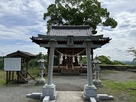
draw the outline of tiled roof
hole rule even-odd
[[[81,26],[53,26],[48,35],[57,36],[66,36],[70,35],[77,36],[92,36],[93,34],[92,35],[91,30],[89,26],[83,26],[85,25]]]
[[[88,41],[86,40],[92,41],[93,44],[103,45],[107,43],[111,40],[109,37],[103,37],[103,35],[93,35],[89,26],[85,25],[81,25],[83,26],[52,26],[52,28],[48,34],[46,35],[38,34],[38,37],[33,37],[31,38],[33,42],[34,42],[40,45],[41,44],[42,44],[47,47],[51,46],[49,44],[50,41],[55,40],[56,40],[58,44],[68,44],[69,42],[73,44],[78,44],[78,45],[82,43],[82,44],[86,41]]]

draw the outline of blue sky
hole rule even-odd
[[[35,36],[37,36],[37,34],[46,34],[46,22],[43,18],[43,13],[47,11],[47,7],[52,3],[54,3],[54,0],[0,0],[0,56],[4,56],[10,53],[14,52],[18,50],[26,51],[34,54],[38,54],[39,52],[46,53],[45,49],[40,47],[36,44],[31,42],[30,37]],[[101,48],[96,49],[94,52],[94,56],[97,55],[101,55],[110,56],[112,60],[117,60],[124,61],[129,60],[130,62],[133,58],[133,56],[129,53],[127,52],[128,48],[132,47],[136,47],[135,43],[136,41],[136,5],[136,1],[134,0],[99,0],[104,8],[107,8],[110,13],[110,16],[117,20],[118,24],[118,26],[114,29],[113,29],[106,27],[98,27],[98,34],[102,34],[106,37],[108,37],[112,38],[112,40]]]

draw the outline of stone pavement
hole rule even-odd
[[[55,101],[54,100],[52,101],[48,101],[51,102],[89,102],[87,101],[83,101],[82,94],[83,91],[57,91],[57,97]]]

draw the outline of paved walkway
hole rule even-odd
[[[85,101],[83,101],[83,99],[82,99],[82,91],[59,91],[57,92],[57,100],[56,101],[50,101],[50,102],[85,102]],[[86,102],[87,102],[87,101]]]

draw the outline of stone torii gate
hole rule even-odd
[[[48,83],[43,86],[43,90],[42,93],[36,93],[28,94],[27,97],[35,98],[39,98],[44,101],[42,102],[47,102],[50,100],[55,100],[57,92],[56,91],[56,86],[52,83],[53,69],[54,55],[55,49],[61,49],[61,48],[65,49],[69,48],[70,49],[85,49],[86,54],[87,58],[86,57],[87,63],[87,77],[88,83],[84,86],[83,97],[84,100],[90,100],[91,102],[95,102],[100,100],[101,99],[107,99],[114,98],[111,96],[106,95],[108,94],[97,94],[97,88],[93,85],[92,76],[92,54],[92,50],[98,48],[107,43],[111,40],[107,37],[103,37],[103,35],[99,35],[95,36],[92,34],[89,26],[52,26],[52,28],[48,35],[43,35],[39,34],[38,37],[33,37],[31,38],[33,42],[37,43],[41,47],[47,48],[49,50],[49,54],[48,71]]]

